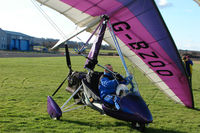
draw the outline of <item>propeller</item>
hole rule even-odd
[[[63,81],[52,95],[53,97],[57,92],[62,86],[71,74],[73,71],[71,66],[71,62],[69,52],[68,47],[69,46],[65,45],[65,50],[66,58],[66,62],[69,69],[69,73],[65,79]]]

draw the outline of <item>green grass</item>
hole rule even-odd
[[[108,53],[106,54],[111,53],[117,54],[117,51],[115,50],[110,50],[104,49],[106,50],[101,49],[100,52],[101,53],[105,54]],[[71,53],[75,53],[74,49],[73,48],[69,48],[69,52]],[[60,47],[59,52],[65,52],[65,48],[61,48]],[[86,51],[84,52],[89,53],[90,51],[90,49],[86,49]],[[80,49],[80,48],[79,47],[79,49]]]
[[[112,118],[108,116],[102,115],[88,107],[63,114],[63,116],[60,121],[51,120],[47,112],[47,96],[52,94],[68,73],[64,57],[52,57],[48,58],[0,58],[0,133],[8,132],[41,133],[49,133],[53,132],[68,133],[134,133],[139,132],[131,128],[129,123]],[[139,85],[141,94],[149,106],[153,116],[154,122],[147,127],[146,132],[155,133],[200,133],[200,111],[189,109],[178,104],[176,104],[165,95],[156,87],[142,74],[136,69],[131,69],[130,62],[128,62],[128,68],[136,75],[136,79]],[[193,89],[195,104],[196,108],[200,108],[200,87],[199,83],[200,77],[200,66],[199,62],[194,62],[193,81]],[[125,74],[119,58],[117,57],[99,57],[99,63],[102,64],[108,63],[112,64],[115,70]],[[57,103],[61,106],[70,95],[69,93],[65,92],[66,83],[61,89],[54,97]],[[84,71],[83,66],[85,59],[82,57],[74,56],[72,59],[72,66],[74,70]],[[97,67],[96,70],[101,71],[103,70]]]

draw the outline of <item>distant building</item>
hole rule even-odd
[[[32,51],[33,49],[32,42],[32,38],[34,37],[28,36],[28,35],[17,32],[9,31],[5,31],[7,35],[8,49],[8,50],[12,50],[27,51]]]
[[[8,45],[7,40],[7,35],[5,31],[0,28],[0,49],[4,50],[8,49],[8,46],[7,43]]]
[[[32,51],[34,50],[34,46],[38,46],[45,47],[47,50],[44,51],[48,51],[48,48],[53,47],[58,41],[58,39],[44,38],[38,38],[27,35],[19,32],[9,31],[4,30],[0,28],[0,50],[10,50],[27,51]]]
[[[37,51],[48,52],[48,49],[53,47],[59,40],[58,39],[46,38],[40,38],[34,37],[18,32],[4,30],[0,28],[0,50],[6,50],[29,51]],[[83,46],[83,42],[69,41],[67,41],[66,44],[67,44],[69,48],[78,48],[78,49]],[[102,49],[107,49],[112,50],[113,48],[108,45],[102,45]],[[92,44],[90,44],[86,47],[89,48],[93,47],[92,46]],[[63,45],[59,47],[62,48],[64,48],[64,45]]]
[[[200,51],[184,50],[179,50],[179,53],[182,58],[183,56],[187,55],[191,58],[195,59],[199,59],[200,57]]]

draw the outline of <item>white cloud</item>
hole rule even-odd
[[[167,0],[160,0],[159,3],[160,6],[164,6],[167,5]]]
[[[183,41],[175,41],[178,49],[186,50],[190,50],[199,51],[200,47],[200,42],[195,40],[196,41],[192,40],[185,40]]]
[[[168,0],[156,0],[157,5],[161,8],[163,8],[172,6],[172,3],[168,2]]]

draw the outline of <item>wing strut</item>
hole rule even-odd
[[[134,76],[132,75],[131,75],[129,71],[128,70],[126,63],[123,56],[118,42],[113,30],[112,26],[110,22],[110,19],[107,24],[108,24],[109,30],[109,31],[114,42],[119,55],[121,59],[123,65],[126,72],[127,77],[128,76]],[[131,91],[133,91],[134,87],[135,89],[136,87],[138,92],[138,87],[136,82],[135,81],[134,79],[134,85],[132,81],[130,81],[131,87],[132,85]]]
[[[123,57],[121,50],[119,46],[119,44],[115,35],[112,27],[110,21],[108,21],[109,27],[108,25],[110,33],[114,42],[119,55],[123,64],[125,71],[126,71],[126,75],[129,76],[130,76],[130,74],[128,70],[127,66]]]
[[[103,19],[102,19],[97,27],[93,32],[87,41],[81,48],[79,51],[79,53],[83,52],[85,48],[88,44],[91,39],[100,27],[102,25],[103,21]]]

